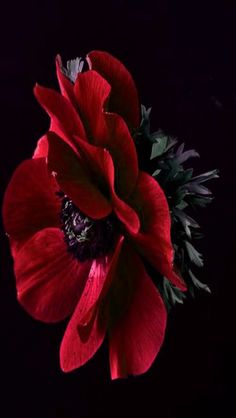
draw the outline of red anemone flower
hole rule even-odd
[[[18,299],[25,309],[36,319],[47,322],[57,322],[71,315],[60,349],[61,368],[66,372],[81,366],[95,354],[107,333],[109,340],[110,364],[112,378],[124,377],[130,374],[136,375],[145,372],[153,362],[163,342],[166,323],[166,309],[159,293],[145,269],[144,262],[148,263],[180,289],[185,290],[184,283],[173,269],[173,250],[170,238],[170,215],[167,201],[163,191],[155,180],[144,172],[139,171],[137,155],[132,133],[140,125],[140,109],[136,88],[131,76],[124,66],[116,59],[104,52],[94,51],[87,56],[89,68],[86,72],[69,73],[63,68],[59,56],[55,61],[61,93],[36,85],[35,96],[51,118],[50,130],[38,143],[33,158],[22,163],[15,171],[5,194],[3,213],[5,228],[9,237],[13,256]]]

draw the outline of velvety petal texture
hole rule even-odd
[[[79,74],[74,86],[74,92],[76,100],[81,116],[86,128],[90,142],[97,144],[103,145],[104,140],[108,135],[105,121],[103,115],[103,109],[105,106],[105,102],[109,95],[111,90],[109,83],[95,71],[91,70],[81,74]]]
[[[137,208],[141,221],[141,227],[139,233],[131,236],[132,242],[137,249],[157,270],[167,278],[176,286],[182,290],[186,290],[186,287],[183,281],[176,273],[174,269],[174,251],[172,246],[170,233],[171,229],[171,222],[169,209],[167,200],[163,191],[155,179],[146,173],[140,171],[139,179],[135,190],[132,197],[132,204]]]
[[[105,188],[109,194],[109,199],[111,202],[113,210],[119,219],[124,225],[126,229],[132,233],[137,233],[139,229],[140,225],[139,219],[136,213],[124,200],[120,199],[115,191],[115,171],[113,161],[110,154],[106,149],[93,146],[88,143],[77,138],[78,147],[80,152],[87,164],[93,174],[93,178],[99,178],[102,183],[101,187],[105,187]]]
[[[80,155],[73,150],[53,132],[49,132],[47,136],[49,144],[48,161],[48,166],[49,170],[54,176],[58,185],[63,192],[72,199],[75,205],[84,213],[94,219],[99,219],[107,216],[112,210],[112,206],[108,199],[104,196],[97,186],[85,164],[81,160]]]
[[[34,93],[37,99],[41,105],[46,111],[51,118],[51,129],[60,136],[68,143],[73,142],[73,135],[77,135],[81,137],[86,138],[84,127],[78,114],[73,106],[69,100],[65,97],[55,91],[51,89],[40,86],[37,84],[34,89]]]
[[[16,277],[17,295],[19,301],[32,316],[37,319],[46,322],[55,322],[60,321],[72,313],[81,295],[90,271],[91,262],[87,262],[81,263],[66,251],[66,246],[63,233],[60,229],[52,228],[45,228],[33,235],[16,255],[14,268]]]
[[[60,55],[56,59],[56,71],[60,92],[36,85],[34,91],[37,100],[50,117],[50,128],[38,142],[32,159],[23,162],[14,173],[5,194],[3,206],[3,219],[6,232],[9,236],[14,263],[18,299],[26,311],[35,318],[48,323],[60,321],[70,316],[60,349],[60,362],[62,370],[67,372],[82,366],[97,352],[107,333],[109,340],[110,371],[112,379],[141,374],[148,370],[155,359],[163,343],[166,324],[166,309],[159,293],[146,269],[148,264],[179,288],[185,291],[185,284],[174,268],[174,252],[171,240],[171,218],[167,200],[162,189],[150,175],[139,171],[137,154],[134,137],[140,124],[140,108],[137,91],[131,75],[121,62],[106,52],[93,51],[86,57],[90,68],[84,72],[73,71],[73,76],[63,69]]]
[[[113,159],[116,170],[116,185],[120,193],[124,196],[128,196],[133,189],[137,180],[138,172],[138,163],[136,149],[128,128],[124,121],[119,115],[112,113],[106,111],[106,101],[110,101],[108,97],[111,91],[111,87],[106,80],[95,71],[92,70],[79,75],[76,81],[74,89],[76,98],[82,119],[84,123],[89,140],[93,144],[108,149]]]
[[[133,251],[131,247],[126,245],[123,249],[117,270],[117,281],[123,281],[127,286],[122,285],[122,292],[114,292],[112,303],[116,304],[116,298],[125,299],[127,291],[128,288],[130,293],[128,302],[125,307],[122,315],[114,322],[110,328],[109,336],[110,366],[112,379],[141,374],[148,370],[158,353],[163,342],[166,325],[166,320],[167,316],[164,304],[158,291],[149,277],[146,272],[140,257]]]
[[[60,358],[62,370],[69,371],[79,367],[89,360],[93,356],[100,346],[104,339],[107,327],[106,318],[100,315],[100,304],[103,293],[110,286],[116,267],[123,241],[123,237],[120,237],[112,255],[95,260],[92,265],[85,289],[73,315],[68,325],[61,345],[60,354]]]
[[[135,128],[139,127],[140,121],[140,109],[137,90],[131,75],[122,63],[107,52],[99,51],[92,51],[87,56],[87,60],[92,70],[96,70],[99,74],[107,80],[112,87],[112,92],[109,104],[111,111],[120,114],[129,124]]]
[[[19,243],[23,243],[36,232],[48,227],[60,227],[60,221],[59,217],[61,204],[56,194],[58,187],[54,179],[48,172],[45,159],[40,158],[33,160],[26,160],[17,168],[12,177],[5,194],[3,205],[3,220],[6,232],[10,237],[12,241]]]

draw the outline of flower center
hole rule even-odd
[[[94,220],[83,214],[67,196],[63,196],[62,201],[61,215],[62,227],[69,252],[71,252],[78,260],[83,261],[90,259],[95,259],[108,253],[114,240],[114,221],[111,215],[105,218],[98,220]]]

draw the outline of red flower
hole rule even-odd
[[[163,301],[144,267],[144,259],[181,290],[186,287],[173,269],[173,251],[170,239],[170,216],[167,202],[163,192],[155,180],[147,174],[139,171],[136,151],[131,132],[140,125],[140,113],[137,92],[131,76],[122,64],[107,53],[95,51],[88,55],[89,70],[77,75],[76,80],[70,81],[65,75],[58,57],[56,61],[57,72],[61,93],[39,86],[35,86],[35,96],[51,117],[50,130],[38,143],[33,159],[23,162],[16,170],[6,191],[3,209],[5,228],[9,236],[13,256],[18,299],[23,306],[34,318],[47,322],[59,321],[72,314],[61,345],[60,356],[63,371],[69,371],[82,365],[92,357],[103,341],[107,332],[109,337],[111,376],[115,378],[145,372],[153,362],[162,344],[166,325],[166,312]]]

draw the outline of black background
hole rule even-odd
[[[0,28],[1,58],[0,98],[1,102],[1,161],[0,168],[2,193],[13,171],[22,160],[30,157],[37,139],[44,133],[49,125],[49,120],[33,97],[32,89],[36,81],[46,86],[56,87],[54,56],[59,52],[64,60],[81,56],[94,49],[106,50],[122,60],[132,73],[138,87],[142,104],[152,107],[152,129],[161,128],[185,141],[187,147],[194,147],[201,153],[201,160],[194,162],[199,170],[220,168],[220,180],[211,183],[216,198],[212,206],[198,214],[206,237],[200,246],[206,258],[205,266],[198,277],[210,285],[212,292],[211,296],[202,293],[173,310],[169,317],[166,339],[160,354],[151,369],[143,376],[116,381],[110,381],[107,347],[106,343],[91,361],[81,369],[69,374],[63,374],[59,368],[58,351],[66,322],[58,325],[45,325],[30,318],[17,303],[12,265],[7,239],[1,232],[0,327],[0,415],[4,417],[32,418],[42,417],[46,418],[129,417],[139,416],[164,418],[207,417],[236,417],[235,396],[235,256],[235,215],[234,204],[235,182],[236,98],[236,6],[226,1],[215,2],[203,1],[124,1],[35,1],[20,2],[14,1],[2,3]]]

